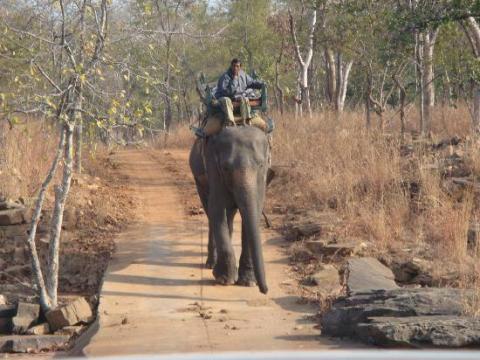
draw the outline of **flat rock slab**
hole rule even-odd
[[[40,307],[38,304],[34,304],[19,302],[17,307],[17,311],[16,315],[12,320],[12,329],[13,333],[18,334],[22,334],[26,332],[28,328],[36,323],[40,314]]]
[[[419,347],[427,345],[442,347],[461,347],[480,346],[480,319],[476,319],[457,316],[420,316],[418,317],[406,317],[402,318],[382,317],[378,317],[370,318],[370,323],[359,324],[357,331],[360,337],[364,342],[382,346],[396,346]]]
[[[88,302],[83,298],[78,298],[73,302],[58,309],[50,311],[46,315],[49,324],[52,331],[55,331],[64,327],[69,326],[75,325],[79,323],[86,323],[92,319],[93,315],[91,308]]]
[[[401,289],[357,294],[337,301],[327,313],[322,318],[322,333],[326,335],[355,338],[371,344],[383,345],[410,346],[416,347],[422,344],[433,346],[456,347],[480,345],[480,325],[479,320],[471,319],[464,316],[464,302],[474,292],[442,288],[427,288],[425,289]]]
[[[395,282],[395,277],[392,271],[387,267],[380,263],[377,259],[368,257],[364,257],[360,258],[352,258],[348,260],[346,267],[346,280],[347,294],[364,293],[380,290],[392,290],[400,288]]]
[[[69,336],[59,335],[35,335],[31,336],[14,335],[8,336],[0,337],[0,352],[29,353],[36,353],[42,351],[63,349],[69,340]]]

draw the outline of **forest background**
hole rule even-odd
[[[431,283],[442,281],[458,286],[478,286],[479,273],[477,232],[479,215],[477,181],[480,168],[478,133],[480,121],[480,2],[471,0],[315,0],[231,0],[227,1],[159,0],[0,0],[0,117],[3,121],[0,136],[0,194],[14,198],[25,197],[34,210],[29,238],[36,280],[45,310],[56,306],[58,251],[63,212],[73,173],[82,171],[82,162],[96,155],[98,144],[119,144],[118,133],[128,132],[138,139],[148,138],[165,146],[186,146],[193,140],[187,126],[197,121],[203,109],[196,92],[196,81],[201,71],[209,82],[215,82],[234,56],[242,60],[245,71],[254,72],[269,85],[270,113],[277,121],[274,145],[274,159],[280,180],[273,184],[272,208],[284,207],[289,211],[304,209],[335,212],[343,224],[336,235],[369,242],[373,253],[394,258],[397,250],[413,258],[418,256],[432,264]],[[46,284],[35,256],[35,227],[40,215],[46,189],[55,178],[56,169],[63,169],[56,188],[51,237],[51,257]],[[456,276],[445,276],[445,269],[455,271]]]

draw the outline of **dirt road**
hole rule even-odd
[[[187,153],[183,151],[169,153],[140,150],[125,150],[118,153],[115,160],[119,163],[119,171],[130,178],[141,205],[138,222],[117,238],[117,250],[106,274],[101,294],[98,327],[90,332],[91,338],[85,337],[80,345],[87,356],[120,354],[229,351],[319,349],[345,347],[346,344],[320,339],[311,315],[315,314],[315,307],[298,303],[296,297],[288,294],[289,280],[286,274],[288,267],[278,234],[264,232],[264,253],[270,291],[268,296],[260,294],[257,288],[215,285],[210,270],[203,269],[207,240],[207,224],[204,216],[191,217],[185,214],[175,182],[181,174],[175,174],[165,165],[168,157],[173,157],[180,161],[187,161]],[[234,241],[238,255],[240,241],[239,234],[236,230]]]

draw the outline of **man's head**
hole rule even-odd
[[[241,62],[239,59],[235,58],[231,60],[231,71],[234,76],[237,76],[239,73],[241,69]]]

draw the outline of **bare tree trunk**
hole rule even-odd
[[[406,94],[406,90],[405,88],[400,81],[396,73],[394,76],[393,74],[393,79],[397,86],[399,90],[400,108],[400,119],[401,131],[401,135],[402,143],[405,139],[405,110]]]
[[[337,71],[337,90],[335,106],[336,109],[339,113],[343,112],[345,104],[346,95],[348,84],[349,75],[354,61],[350,61],[343,63],[341,54],[339,54],[337,60],[338,58]]]
[[[297,38],[294,19],[289,9],[289,20],[291,37],[294,44],[297,61],[300,68],[300,75],[298,79],[299,85],[301,89],[302,103],[302,108],[304,105],[311,119],[312,118],[312,114],[309,95],[309,90],[308,71],[313,57],[314,39],[314,35],[317,22],[317,10],[312,8],[312,13],[309,25],[309,31],[305,58],[302,56]]]
[[[66,122],[65,127],[66,140],[65,155],[65,162],[63,170],[63,177],[61,186],[55,186],[55,204],[52,219],[49,247],[48,267],[47,284],[46,282],[47,292],[51,301],[52,308],[57,307],[57,297],[58,281],[60,242],[61,228],[63,220],[63,214],[71,182],[73,166],[73,139],[74,125]]]
[[[420,66],[421,70],[421,132],[424,137],[430,130],[432,110],[435,103],[434,74],[433,58],[434,54],[434,47],[438,33],[438,29],[427,30],[420,35],[421,42],[419,54],[421,58]]]
[[[369,72],[367,75],[367,88],[365,92],[365,97],[364,101],[365,103],[366,121],[366,125],[367,129],[370,129],[371,125],[371,102],[370,100],[372,96],[372,82],[371,75]]]
[[[30,253],[32,264],[32,271],[35,283],[38,289],[40,298],[40,304],[44,312],[46,312],[52,308],[52,303],[46,288],[36,247],[35,240],[37,228],[41,213],[46,192],[48,187],[55,175],[61,158],[64,153],[65,139],[65,130],[63,126],[60,132],[60,137],[57,149],[56,154],[46,177],[41,186],[36,202],[30,225],[27,241]]]
[[[279,67],[282,60],[284,49],[284,39],[282,39],[282,42],[280,52],[278,58],[276,59],[275,66],[275,95],[277,110],[278,108],[283,116],[284,112],[284,95],[279,83]]]
[[[82,85],[79,85],[78,96],[74,107],[75,109],[75,114],[74,114],[76,126],[76,141],[75,164],[75,171],[80,174],[82,171],[82,158],[83,136],[83,125],[82,108],[83,104],[82,93]]]
[[[337,83],[336,64],[335,60],[335,56],[333,50],[327,48],[325,51],[326,80],[326,90],[327,98],[330,104],[330,106],[333,110],[335,108],[337,89],[336,87]]]
[[[468,17],[464,23],[462,23],[463,27],[472,47],[473,52],[478,61],[480,58],[480,27],[474,17]],[[473,109],[474,107],[473,116],[473,128],[475,132],[480,132],[480,85],[476,81],[473,90]]]

